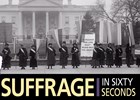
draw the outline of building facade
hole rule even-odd
[[[92,6],[79,6],[73,5],[71,4],[71,0],[68,0],[68,4],[67,5],[63,5],[63,0],[19,0],[19,4],[17,5],[12,5],[12,0],[9,0],[9,4],[0,6],[0,23],[4,22],[7,23],[12,23],[12,36],[17,38],[17,39],[21,41],[24,40],[31,40],[34,38],[36,38],[43,39],[47,37],[51,38],[52,37],[49,31],[53,29],[63,29],[63,34],[62,36],[64,41],[71,42],[77,39],[78,39],[78,35],[79,33],[77,30],[77,26],[76,22],[78,22],[81,24],[83,17],[84,16],[86,12],[90,10]]]

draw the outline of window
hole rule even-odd
[[[1,22],[5,22],[6,21],[6,17],[4,16],[1,17]]]
[[[69,35],[66,35],[65,39],[69,39]]]
[[[76,16],[75,19],[75,25],[78,20],[79,22],[79,16]]]
[[[70,28],[69,27],[65,27],[64,29],[65,35],[69,35],[70,31]]]
[[[12,15],[11,22],[15,24],[16,22],[16,18],[17,17],[13,16]]]
[[[69,17],[67,15],[65,18],[65,25],[69,25]]]

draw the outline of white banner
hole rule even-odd
[[[2,56],[0,56],[0,70],[2,67]]]
[[[135,55],[140,55],[140,50],[136,49],[135,51]]]
[[[95,34],[94,33],[92,34],[85,34],[84,42],[86,43],[90,43],[94,44],[95,42]]]
[[[92,43],[86,43],[82,42],[81,45],[81,57],[92,57],[93,56],[93,52],[94,46]]]

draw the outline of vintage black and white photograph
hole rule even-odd
[[[140,0],[0,0],[0,73],[3,74],[140,74]]]

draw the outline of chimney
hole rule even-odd
[[[72,4],[71,0],[68,0],[68,5],[72,5]]]
[[[9,0],[9,5],[12,5],[12,0]]]

